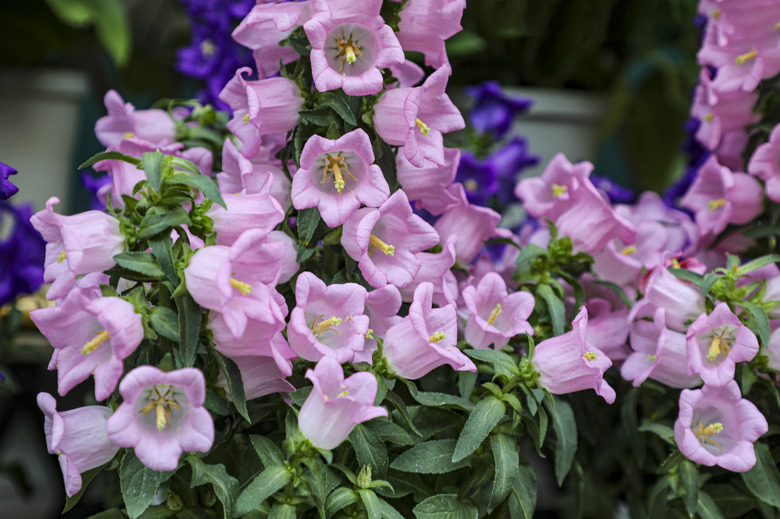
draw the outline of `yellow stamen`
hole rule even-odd
[[[755,48],[747,52],[738,56],[735,61],[738,65],[742,65],[746,62],[755,59],[757,56],[757,52]]]
[[[775,28],[776,30],[780,30],[780,22],[778,22],[777,24],[776,22]]]
[[[170,420],[170,412],[167,406],[160,403],[156,404],[156,425],[158,430],[162,430],[166,427]]]
[[[439,331],[429,337],[429,342],[433,343],[437,343],[443,341],[446,337],[445,333],[443,331]]]
[[[348,390],[344,390],[343,392],[337,395],[337,398],[344,397],[348,396]]]
[[[597,360],[597,356],[595,352],[593,351],[586,351],[583,355],[584,358],[592,362],[593,362]]]
[[[123,134],[123,139],[128,139],[133,138],[136,136],[135,133],[131,132],[127,132]]]
[[[99,333],[92,339],[83,346],[81,350],[84,355],[89,354],[97,348],[110,337],[109,333],[105,329]]]
[[[475,179],[468,179],[464,184],[464,186],[467,190],[472,192],[477,190],[478,189],[478,185]]]
[[[677,269],[681,268],[681,266],[677,258],[672,258],[672,264],[673,268],[677,268]]]
[[[723,425],[720,423],[711,423],[705,427],[701,421],[700,421],[697,428],[693,431],[698,440],[704,445],[708,443],[717,446],[721,450],[723,450],[722,446],[717,442],[711,439],[709,436],[723,432]]]
[[[200,45],[200,49],[203,56],[207,58],[211,57],[215,54],[217,49],[215,44],[209,39],[204,39]]]
[[[64,251],[61,251],[57,258],[57,262],[60,263],[62,263],[66,258],[66,251],[62,250]]]
[[[712,123],[712,122],[714,118],[714,114],[712,113],[707,113],[704,118],[707,123]]]
[[[394,256],[395,247],[386,243],[371,233],[370,237],[370,241],[369,254],[375,248],[381,250],[385,254],[389,256]]]
[[[489,325],[493,325],[495,322],[498,316],[502,311],[501,304],[497,304],[495,308],[491,313],[489,317],[488,322]]]
[[[552,186],[552,191],[554,198],[557,198],[568,191],[568,187],[564,185],[560,185],[554,184]]]
[[[171,417],[171,408],[181,411],[182,410],[175,400],[175,393],[172,386],[168,386],[164,394],[160,394],[160,386],[154,386],[149,392],[146,399],[150,402],[137,413],[147,415],[153,409],[155,409],[155,421],[158,431],[161,431],[170,425]]]
[[[336,71],[341,74],[345,63],[352,65],[357,60],[357,56],[362,56],[362,53],[356,43],[351,38],[344,40],[341,36],[337,36],[337,47],[339,51],[336,56],[341,58],[340,68]]]
[[[707,359],[714,364],[718,356],[722,356],[724,361],[726,357],[731,350],[731,347],[728,342],[724,337],[728,329],[724,329],[720,334],[713,337],[708,350]]]
[[[719,9],[717,9],[712,12],[712,14],[713,18],[717,20],[720,16],[721,14],[721,10]]]
[[[327,163],[323,171],[322,184],[326,183],[329,172],[332,172],[334,177],[334,184],[339,194],[341,194],[346,184],[344,172],[351,178],[357,182],[357,179],[349,170],[345,160],[340,154],[336,155],[327,154]]]
[[[230,285],[238,290],[241,294],[245,296],[251,293],[252,289],[251,285],[237,280],[233,278],[230,278]]]
[[[427,136],[428,135],[430,131],[430,127],[426,124],[419,118],[416,118],[415,122],[417,126],[420,130],[423,136]]]
[[[316,336],[328,330],[336,332],[338,335],[338,331],[330,328],[340,325],[342,321],[342,319],[334,316],[328,319],[321,322],[317,323],[323,316],[318,316],[312,323],[310,328],[313,334]]]
[[[620,252],[624,255],[631,255],[635,254],[637,250],[636,246],[632,245],[626,247]]]
[[[648,357],[648,361],[656,362],[655,361],[657,360],[657,356],[655,355],[649,355]]]
[[[250,120],[250,117],[248,113],[243,116],[243,120],[245,124],[248,124]]]
[[[726,202],[725,198],[717,198],[719,199],[710,200],[708,203],[708,207],[711,211],[715,211],[720,208],[724,206]]]

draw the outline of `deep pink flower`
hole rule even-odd
[[[110,90],[103,96],[108,115],[102,117],[95,123],[95,132],[98,139],[104,146],[119,146],[122,140],[130,138],[138,138],[154,146],[164,146],[175,142],[176,127],[174,122],[166,111],[158,109],[153,109],[136,111],[134,106],[130,103],[125,103],[120,95],[114,90]]]
[[[682,452],[688,459],[705,466],[718,466],[734,472],[746,472],[756,464],[756,458],[753,443],[768,430],[767,420],[751,401],[742,398],[737,383],[732,380],[722,387],[706,386],[699,390],[686,389],[681,392],[679,404],[680,410],[674,429],[675,441]]]
[[[360,96],[377,94],[384,87],[381,69],[400,64],[405,60],[403,51],[395,34],[378,13],[378,9],[370,7],[367,2],[338,4],[330,3],[320,0],[312,0],[313,17],[303,25],[312,48],[310,55],[313,77],[317,90],[322,92],[341,88],[348,95]]]
[[[457,318],[454,305],[450,305],[434,309],[432,303],[434,288],[432,284],[426,282],[419,285],[415,291],[413,301],[410,307],[408,316],[401,321],[390,327],[385,335],[383,353],[388,365],[397,375],[409,379],[418,379],[437,367],[447,364],[457,371],[476,371],[476,367],[471,360],[457,348]]]
[[[707,385],[722,387],[734,378],[736,362],[751,361],[759,351],[758,341],[754,333],[742,323],[726,304],[721,302],[717,305],[710,315],[702,314],[689,326],[686,336],[688,359],[687,367],[690,375],[698,374]]]
[[[300,161],[301,168],[294,174],[291,195],[293,206],[299,210],[307,208],[318,207],[323,220],[330,228],[342,225],[361,204],[371,207],[378,207],[390,196],[389,187],[379,167],[374,162],[374,154],[367,134],[360,128],[342,136],[336,140],[329,140],[314,134],[304,145]]]
[[[373,374],[365,372],[356,373],[345,379],[342,367],[335,359],[326,356],[319,360],[313,371],[308,369],[306,376],[313,384],[312,392],[302,406],[298,415],[298,423],[301,433],[317,448],[330,450],[342,443],[357,424],[382,416],[389,416],[385,408],[373,405],[377,391],[377,381]]]
[[[466,306],[470,313],[467,320],[464,335],[467,342],[476,349],[488,348],[492,343],[495,349],[502,349],[512,337],[524,333],[533,335],[533,329],[527,320],[533,310],[535,301],[533,296],[527,292],[520,291],[509,294],[504,281],[499,274],[493,272],[486,275],[480,280],[478,286],[470,285],[463,289],[462,296]]]
[[[38,212],[29,220],[47,243],[46,247],[44,269],[44,282],[53,283],[46,295],[51,300],[64,297],[75,281],[77,275],[107,270],[116,264],[112,256],[125,251],[125,236],[120,232],[119,221],[110,215],[97,211],[89,211],[70,216],[55,214],[53,206],[59,204],[59,198],[53,197],[46,202],[46,209]]]
[[[539,375],[538,384],[554,394],[564,394],[592,388],[609,403],[613,403],[616,397],[615,391],[603,378],[603,374],[612,363],[608,356],[587,341],[588,312],[584,305],[572,322],[573,329],[565,334],[547,339],[536,345],[531,361]]]
[[[144,335],[141,316],[136,313],[132,304],[118,297],[102,297],[91,288],[76,287],[56,307],[44,308],[31,312],[31,319],[56,350],[49,368],[58,370],[58,392],[63,396],[77,385],[93,375],[95,379],[95,397],[99,402],[108,398],[114,390],[123,372],[123,360],[136,350]]]
[[[185,451],[209,452],[214,439],[214,425],[210,414],[203,406],[206,394],[204,374],[196,368],[185,368],[165,373],[153,366],[140,366],[129,372],[121,382],[119,389],[123,402],[108,421],[107,426],[108,437],[113,444],[128,448],[134,448],[136,456],[145,465],[154,471],[174,471],[177,467],[181,453]]]
[[[291,311],[287,332],[290,347],[301,357],[307,360],[318,361],[326,355],[335,359],[341,364],[351,361],[355,353],[363,350],[370,320],[364,313],[366,290],[360,285],[353,283],[327,285],[310,272],[303,272],[297,279],[295,298],[298,305]]]
[[[110,407],[98,406],[88,406],[58,413],[55,399],[48,393],[42,392],[37,395],[38,406],[44,414],[44,429],[48,452],[57,455],[64,478],[66,493],[69,497],[78,493],[82,486],[82,473],[107,463],[114,457],[120,448],[110,442],[106,432],[106,422],[112,414]]]
[[[359,269],[369,283],[376,288],[391,284],[400,288],[410,284],[419,271],[422,264],[416,254],[439,244],[439,234],[421,218],[414,214],[403,190],[398,190],[383,203],[378,209],[364,208],[356,210],[344,224],[341,242],[347,254],[358,262]]]

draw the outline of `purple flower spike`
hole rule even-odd
[[[6,200],[17,192],[19,188],[7,180],[9,176],[17,174],[17,170],[12,167],[0,162],[0,199]]]
[[[471,360],[457,348],[457,320],[455,306],[449,305],[434,309],[432,305],[434,290],[433,284],[426,282],[420,284],[414,292],[414,299],[410,307],[409,315],[389,329],[385,336],[383,353],[391,369],[398,375],[408,379],[418,379],[437,367],[447,364],[457,371],[476,371],[476,367]]]
[[[616,397],[616,392],[603,378],[603,374],[612,363],[608,356],[587,341],[588,314],[584,305],[572,323],[573,329],[565,334],[548,339],[535,346],[532,361],[534,367],[540,374],[537,384],[554,394],[564,394],[592,388],[609,403],[613,403]]]
[[[370,320],[364,313],[366,290],[360,285],[353,283],[327,285],[312,273],[304,272],[297,278],[296,295],[297,306],[292,310],[287,331],[290,347],[301,357],[307,360],[318,361],[325,356],[329,356],[337,360],[340,364],[352,361],[355,352],[363,351]]]
[[[510,129],[514,119],[517,115],[527,112],[533,104],[533,100],[529,98],[509,96],[505,94],[497,81],[486,81],[477,86],[469,87],[466,91],[475,101],[469,115],[471,125],[480,133],[492,133],[497,140],[502,139]]]
[[[337,361],[329,357],[323,357],[312,370],[308,370],[305,376],[313,382],[313,390],[301,408],[298,417],[299,430],[316,448],[329,450],[333,449],[344,441],[357,424],[382,416],[388,416],[388,411],[381,407],[373,405],[377,391],[377,381],[374,375],[366,372],[356,373],[345,379],[342,367]]]
[[[44,428],[48,452],[57,455],[64,479],[66,494],[70,497],[78,493],[82,486],[82,473],[107,463],[116,455],[119,447],[111,443],[106,433],[106,423],[113,413],[109,407],[99,406],[88,406],[58,413],[56,406],[56,401],[50,394],[43,392],[37,395],[38,406],[45,415]]]
[[[374,162],[374,154],[367,134],[360,128],[342,136],[336,140],[331,140],[315,135],[306,142],[300,160],[301,168],[293,175],[291,197],[293,205],[298,210],[317,207],[323,220],[330,228],[342,225],[361,204],[371,207],[379,207],[390,195],[389,187],[379,167]]]
[[[710,315],[702,314],[692,323],[687,332],[686,337],[688,356],[688,373],[700,375],[705,384],[719,387],[723,386],[733,379],[737,362],[750,361],[755,357],[759,349],[758,341],[754,333],[748,329],[730,309],[726,303],[719,303]]]
[[[736,381],[732,380],[722,387],[705,386],[699,390],[682,390],[679,402],[679,415],[674,428],[675,441],[682,452],[688,459],[705,466],[718,466],[734,472],[746,472],[756,464],[756,458],[753,443],[768,430],[767,420],[750,400],[743,399]]]
[[[477,286],[469,286],[463,289],[462,294],[466,306],[471,313],[466,323],[465,336],[467,342],[477,349],[484,349],[489,347],[492,343],[496,349],[500,349],[507,345],[510,338],[522,333],[533,335],[533,329],[527,320],[534,307],[534,298],[530,293],[521,291],[508,294],[505,282],[498,273],[492,272],[484,276]]]
[[[174,471],[177,467],[181,453],[186,451],[209,452],[214,439],[214,425],[210,414],[203,406],[206,394],[204,374],[196,368],[186,368],[166,373],[152,366],[141,366],[129,372],[121,382],[119,389],[123,402],[108,421],[107,426],[108,437],[113,444],[128,448],[133,448],[138,459],[149,468],[156,471]]]

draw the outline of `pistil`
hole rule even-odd
[[[311,324],[310,328],[313,334],[317,336],[329,330],[337,333],[339,332],[331,327],[341,325],[342,319],[335,316],[323,321],[317,322],[324,316],[318,316]]]
[[[559,197],[568,191],[568,187],[565,185],[552,184],[552,191],[554,199]]]
[[[731,347],[728,342],[724,337],[727,330],[724,329],[721,333],[713,337],[710,343],[708,350],[707,359],[714,364],[718,356],[722,356],[723,360],[731,350]]]
[[[489,325],[493,325],[495,322],[498,316],[502,311],[501,304],[497,304],[495,308],[491,313],[487,321]]]
[[[237,280],[233,278],[230,278],[230,285],[238,290],[241,294],[245,296],[251,293],[252,289],[251,285]]]
[[[446,338],[446,334],[442,331],[439,331],[429,337],[429,342],[433,343],[437,343],[442,341]]]
[[[149,394],[147,398],[149,402],[145,407],[138,411],[139,414],[147,415],[154,408],[156,412],[156,426],[159,432],[170,426],[171,414],[170,407],[180,411],[182,410],[175,400],[175,393],[172,386],[168,385],[164,394],[160,392],[159,386],[155,386],[149,390]]]
[[[92,339],[83,346],[81,350],[84,355],[89,354],[97,348],[110,337],[109,333],[105,329],[99,333]]]
[[[593,351],[586,351],[583,355],[584,358],[589,361],[593,362],[597,361],[597,356],[595,352]]]
[[[430,127],[426,124],[419,118],[416,118],[415,122],[417,126],[420,130],[423,136],[427,136],[428,135],[430,131]]]
[[[709,210],[714,211],[724,206],[726,201],[725,198],[719,198],[717,199],[713,199],[708,202],[708,206]]]
[[[737,65],[742,65],[746,62],[755,59],[757,56],[757,52],[755,48],[747,52],[738,56],[735,60]]]
[[[327,154],[327,163],[323,171],[322,184],[326,183],[329,172],[332,172],[334,177],[334,185],[339,193],[341,195],[346,184],[344,173],[357,182],[357,179],[349,170],[345,160],[340,154],[336,155]]]
[[[375,249],[379,249],[386,255],[391,257],[394,256],[395,248],[393,245],[389,245],[373,234],[370,234],[370,241],[369,254]]]
[[[336,71],[341,74],[345,63],[352,65],[357,60],[357,56],[362,56],[362,53],[357,45],[353,42],[352,38],[344,39],[340,36],[337,37],[337,47],[339,51],[336,57],[341,57],[340,68]]]
[[[700,420],[697,429],[693,431],[695,435],[701,444],[704,445],[708,443],[716,446],[720,449],[723,450],[722,446],[717,442],[709,437],[712,435],[717,434],[723,431],[723,427],[722,423],[711,423],[705,427]]]

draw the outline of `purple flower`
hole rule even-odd
[[[30,203],[15,207],[8,203],[0,202],[0,226],[9,229],[8,234],[5,239],[0,239],[0,307],[11,301],[19,294],[33,294],[43,283],[45,252],[46,243],[29,221],[33,211],[33,207]]]
[[[100,176],[95,176],[87,172],[83,172],[81,176],[82,184],[90,196],[90,210],[102,211],[106,209],[106,203],[104,202],[107,198],[107,193],[111,188],[112,180],[111,176],[107,174]]]
[[[506,95],[497,81],[486,81],[478,85],[470,87],[465,92],[474,99],[474,103],[469,114],[469,120],[472,126],[480,133],[492,133],[496,140],[502,139],[510,129],[516,116],[528,111],[533,103],[533,99]]]
[[[499,188],[497,173],[488,162],[477,159],[474,155],[467,151],[463,151],[461,155],[461,159],[458,165],[457,174],[455,180],[463,185],[469,203],[483,206],[487,205],[487,199],[498,192]]]
[[[333,449],[344,441],[357,424],[382,416],[388,416],[387,409],[373,405],[377,391],[377,381],[373,374],[365,372],[356,373],[345,379],[342,367],[335,359],[326,356],[319,361],[313,370],[309,369],[305,375],[313,384],[313,390],[302,406],[298,415],[298,423],[300,431],[316,448],[329,450]]]
[[[129,372],[121,382],[119,389],[123,402],[107,422],[108,437],[113,444],[128,448],[134,448],[136,456],[145,465],[154,471],[172,471],[177,468],[180,455],[185,451],[209,452],[214,439],[214,425],[210,414],[203,406],[206,395],[204,374],[196,368],[186,368],[166,373],[152,366],[141,366]]]
[[[634,202],[636,198],[636,193],[632,190],[619,185],[615,183],[611,180],[605,177],[601,177],[593,175],[589,178],[597,189],[606,194],[611,204],[629,204]]]
[[[531,360],[536,371],[540,374],[537,384],[554,394],[564,394],[592,388],[609,403],[613,403],[616,397],[615,391],[603,378],[603,373],[613,364],[608,356],[587,341],[588,312],[584,305],[572,322],[573,329],[565,334],[547,339],[536,345]]]
[[[43,392],[37,395],[37,405],[44,414],[44,428],[48,453],[58,455],[58,459],[64,478],[66,494],[70,497],[78,493],[82,486],[81,474],[106,463],[113,459],[120,448],[110,442],[106,432],[106,423],[113,413],[109,407],[99,406],[88,406],[58,413],[56,406],[56,401],[50,394]]]
[[[737,382],[732,380],[722,387],[705,386],[699,390],[684,389],[681,393],[679,403],[679,415],[674,427],[674,437],[679,448],[688,459],[705,466],[718,466],[734,472],[746,472],[755,465],[756,459],[753,443],[768,430],[767,420],[751,401],[742,398]]]
[[[5,200],[11,196],[18,192],[18,187],[11,183],[8,179],[9,176],[17,174],[17,170],[12,167],[0,162],[0,199]]]

